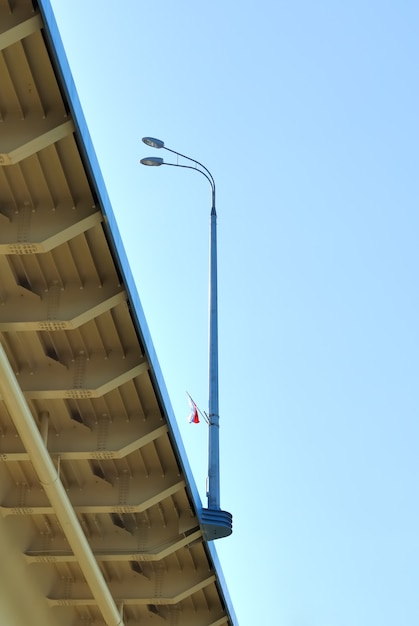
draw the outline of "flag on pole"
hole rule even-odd
[[[195,403],[192,399],[188,393],[188,400],[190,407],[190,412],[187,419],[189,423],[198,423],[200,422],[197,407]]]

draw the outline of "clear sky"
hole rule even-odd
[[[142,145],[142,135],[163,138],[167,146],[196,158],[208,167],[216,179],[219,240],[221,506],[234,514],[234,535],[217,543],[217,550],[240,626],[386,626],[419,624],[419,393],[418,205],[419,195],[419,5],[417,0],[274,0],[146,2],[142,1],[52,0],[73,74],[194,475],[204,502],[207,461],[207,426],[186,424],[188,390],[203,410],[207,405],[207,305],[209,185],[193,172],[172,168],[146,168],[138,164],[142,156],[170,156]]]

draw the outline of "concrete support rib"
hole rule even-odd
[[[139,502],[132,502],[124,504],[117,504],[115,498],[109,498],[106,503],[78,504],[73,496],[72,511],[81,514],[86,514],[90,513],[95,515],[100,514],[112,513],[121,514],[131,514],[143,512],[162,501],[185,488],[185,480],[180,480],[164,489],[162,489],[162,483],[155,487],[153,492],[148,494],[144,499]],[[54,514],[55,510],[55,506],[45,489],[50,503],[41,504],[30,506],[0,506],[0,513],[2,516],[13,515],[29,516]],[[92,485],[86,494],[86,500],[94,502],[97,490]],[[44,449],[46,454],[48,454],[45,447]],[[28,456],[32,457],[30,451]]]
[[[139,450],[153,441],[167,434],[168,430],[167,425],[163,425],[140,437],[136,437],[128,441],[125,445],[118,449],[103,448],[99,449],[90,449],[87,447],[84,449],[70,449],[64,450],[55,448],[51,446],[48,447],[51,456],[58,458],[62,461],[97,460],[123,459],[133,452]],[[0,452],[0,461],[9,462],[21,462],[30,460],[28,453],[24,449],[17,451]]]
[[[100,611],[107,626],[123,626],[122,619],[89,545],[47,450],[10,365],[2,345],[0,343],[0,394],[26,450],[27,450],[36,473],[50,501],[71,548],[74,553]]]
[[[58,216],[53,214],[49,216],[47,211],[38,210],[35,214],[31,215],[31,226],[28,241],[18,241],[18,220],[11,221],[0,231],[0,255],[30,255],[48,252],[83,233],[95,227],[102,222],[102,214],[98,211],[85,215],[86,211],[73,212]]]
[[[118,603],[127,606],[141,606],[153,604],[157,606],[161,605],[168,606],[175,605],[215,582],[215,575],[209,575],[195,582],[189,582],[188,586],[179,590],[173,595],[169,594],[165,596],[164,592],[157,598],[155,594],[139,596],[136,590],[138,583],[132,582],[124,585],[117,582],[114,583],[115,595],[118,596]],[[95,600],[84,595],[77,596],[75,592],[71,598],[65,598],[61,596],[52,596],[48,597],[48,602],[50,606],[86,606],[90,606],[94,605]],[[123,597],[118,594],[118,591],[126,593]]]
[[[56,122],[56,119],[46,119],[36,125],[32,125],[28,119],[23,128],[26,132],[24,136],[20,137],[21,133],[13,132],[13,126],[10,122],[0,144],[0,166],[10,166],[16,164],[34,154],[68,136],[74,132],[74,126],[72,120]]]
[[[19,375],[19,383],[26,397],[33,399],[77,399],[98,398],[147,371],[149,366],[148,362],[144,357],[140,357],[136,354],[128,355],[121,353],[108,356],[93,355],[90,357],[82,355],[67,367],[60,363],[56,362],[33,373],[23,371]]]
[[[43,27],[42,20],[39,14],[5,31],[0,32],[0,51],[27,37]]]
[[[202,535],[201,531],[197,530],[189,535],[180,538],[165,544],[161,547],[150,549],[145,552],[140,552],[136,547],[135,556],[135,561],[148,563],[160,561],[169,555],[190,544],[201,539]],[[114,548],[112,552],[94,552],[97,562],[126,562],[133,561],[133,550],[122,551],[122,549]],[[76,561],[76,557],[72,553],[68,552],[64,553],[60,552],[54,553],[49,551],[47,557],[50,562],[59,562],[68,563]],[[45,563],[45,552],[37,553],[26,552],[25,557],[28,562],[41,563]]]

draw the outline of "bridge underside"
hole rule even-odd
[[[199,507],[168,415],[142,326],[142,314],[136,308],[95,174],[66,85],[55,59],[48,2],[0,0],[0,367],[0,618],[1,624],[56,626],[175,624],[185,626],[234,625],[213,548],[202,536]]]

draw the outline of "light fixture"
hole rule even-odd
[[[164,164],[164,162],[163,158],[155,157],[147,157],[149,158],[145,158],[141,159],[140,163],[147,166],[159,166]]]
[[[143,137],[142,140],[148,146],[160,149],[160,148],[164,148],[164,142],[158,139],[151,137]]]

